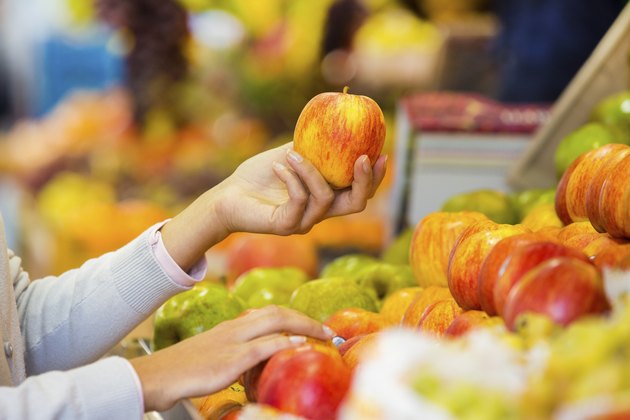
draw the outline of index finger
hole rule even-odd
[[[253,311],[245,316],[234,320],[242,322],[236,332],[238,339],[245,341],[249,341],[256,338],[276,333],[288,333],[294,335],[303,335],[324,340],[331,339],[334,333],[320,323],[297,311],[279,306],[270,305],[266,307]]]

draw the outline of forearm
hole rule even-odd
[[[64,372],[57,371],[31,377],[16,387],[0,387],[0,418],[9,420],[26,419],[39,419],[43,420],[65,418],[92,420],[121,418],[128,419],[141,419],[143,412],[142,394],[137,384],[134,372],[126,360],[113,356],[84,367]]]
[[[168,252],[176,263],[185,271],[189,271],[194,264],[201,259],[206,251],[229,235],[229,233],[223,221],[220,196],[224,189],[221,184],[202,195],[190,205],[161,228],[162,239]]]
[[[140,322],[145,319],[166,299],[185,288],[174,283],[165,273],[155,259],[148,242],[148,232],[145,233],[120,250],[86,262],[81,268],[65,273],[58,278],[49,277],[29,283],[27,279],[17,280],[16,294],[22,330],[25,339],[27,374],[32,375],[55,369],[67,369],[91,362],[100,357]]]

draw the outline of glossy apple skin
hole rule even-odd
[[[585,315],[605,313],[610,307],[603,290],[602,278],[599,271],[591,264],[580,259],[564,257],[557,257],[545,261],[534,268],[524,275],[520,282],[513,287],[506,301],[504,319],[508,328],[514,330],[515,322],[519,315],[529,312],[540,313],[548,316],[556,323],[565,326]]]
[[[355,336],[367,334],[379,331],[385,327],[385,319],[378,313],[371,312],[360,308],[346,308],[338,311],[331,315],[324,323],[329,327],[339,336],[347,340]]]
[[[470,310],[462,313],[455,318],[448,327],[445,332],[445,336],[452,337],[460,337],[477,328],[503,323],[502,319],[498,317],[491,317],[484,311],[474,310]]]
[[[333,188],[344,188],[351,185],[354,175],[354,166],[357,159],[366,154],[373,166],[380,155],[384,143],[386,132],[385,119],[379,106],[374,100],[366,96],[349,94],[345,92],[325,92],[313,97],[304,107],[297,121],[294,133],[294,149],[314,165]]]
[[[570,175],[566,191],[567,210],[570,218],[573,222],[588,220],[587,206],[586,202],[588,189],[593,178],[600,169],[607,166],[607,162],[616,155],[618,151],[628,148],[627,146],[619,144],[608,144],[585,153],[583,158]]]
[[[606,231],[601,222],[600,210],[601,194],[604,182],[611,172],[611,169],[627,156],[630,155],[630,147],[618,143],[615,151],[611,152],[610,156],[606,160],[593,175],[589,183],[586,196],[586,210],[588,218],[595,229],[600,232]]]
[[[573,222],[568,209],[567,196],[568,184],[573,173],[585,158],[585,154],[582,154],[572,162],[562,176],[556,188],[555,207],[558,218],[562,221],[563,224],[567,225]]]
[[[599,221],[606,232],[616,238],[630,238],[630,181],[630,155],[627,155],[613,166],[609,174],[603,182],[600,196],[599,207]]]
[[[340,353],[342,356],[343,360],[346,364],[353,372],[360,363],[368,356],[378,337],[378,333],[365,334],[367,335],[356,336],[352,339],[341,345],[339,349]]]
[[[463,311],[457,304],[454,299],[446,299],[434,303],[426,309],[417,325],[417,329],[426,333],[440,337],[444,335],[448,327]]]
[[[407,309],[416,296],[424,290],[420,287],[412,287],[410,288],[402,288],[392,293],[384,300],[379,313],[382,316],[386,326],[391,326],[400,325]]]
[[[489,315],[496,315],[497,313],[494,301],[494,288],[504,270],[505,262],[509,259],[516,248],[522,244],[543,241],[548,237],[544,235],[535,233],[523,233],[502,239],[492,248],[486,257],[480,269],[478,283],[478,297],[482,310]]]
[[[518,234],[530,232],[528,228],[520,225],[510,225],[498,224],[490,225],[484,222],[479,222],[472,225],[461,234],[452,250],[449,260],[448,271],[448,285],[452,295],[460,307],[466,310],[474,310],[481,309],[478,292],[478,283],[481,267],[486,257],[491,250],[501,239]]]
[[[625,242],[625,243],[612,244],[601,250],[592,257],[592,261],[595,266],[601,270],[608,268],[620,268],[621,263],[626,259],[630,257],[630,243]]]
[[[572,237],[578,235],[589,233],[597,233],[590,222],[586,221],[577,222],[571,223],[561,228],[557,235],[557,239],[560,243],[564,243]]]
[[[421,287],[436,286],[447,287],[448,283],[447,276],[447,270],[450,253],[460,234],[469,226],[475,222],[482,220],[489,220],[484,214],[476,212],[434,212],[424,217],[416,226],[413,233],[410,248],[410,264],[417,282]]]
[[[335,418],[339,406],[348,391],[351,380],[351,371],[339,354],[328,351],[321,351],[311,346],[300,346],[302,347],[281,350],[270,358],[263,370],[258,383],[258,402],[272,406],[284,412],[301,416],[313,420],[327,420]]]
[[[514,249],[511,256],[504,263],[502,269],[502,273],[495,285],[493,291],[494,302],[496,311],[500,315],[504,315],[507,298],[512,288],[521,281],[525,274],[538,265],[547,260],[557,257],[568,257],[580,260],[584,262],[588,262],[586,255],[580,251],[555,242],[545,241],[520,244]]]
[[[448,299],[453,299],[452,295],[447,287],[429,286],[417,294],[408,306],[402,319],[401,325],[406,327],[415,328],[420,320],[427,307],[438,301]]]

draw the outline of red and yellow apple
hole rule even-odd
[[[297,415],[313,420],[326,420],[335,418],[339,406],[348,391],[351,380],[351,370],[346,364],[338,353],[334,353],[328,350],[322,351],[318,347],[309,344],[304,346],[282,350],[273,355],[266,364],[258,382],[258,402],[272,406],[284,412]]]
[[[549,203],[545,203],[535,207],[525,216],[521,222],[522,225],[527,227],[533,231],[536,232],[546,229],[553,228],[560,228],[563,226],[563,222],[559,218],[556,212],[554,205]]]
[[[601,194],[605,180],[606,180],[611,172],[611,168],[618,164],[622,159],[630,154],[630,147],[619,144],[616,152],[612,153],[593,175],[589,183],[586,196],[586,209],[587,215],[594,228],[600,232],[604,232],[605,230],[600,221],[600,208]]]
[[[599,222],[604,230],[613,237],[618,238],[630,238],[630,184],[628,181],[630,178],[630,154],[624,157],[618,162],[610,168],[610,172],[603,183],[599,199]]]
[[[547,236],[535,233],[522,233],[524,234],[513,235],[500,240],[490,251],[486,257],[480,269],[478,283],[478,295],[481,309],[490,315],[496,315],[497,313],[494,301],[494,288],[505,269],[505,263],[510,258],[517,247],[523,244],[544,241]]]
[[[436,286],[429,286],[418,293],[407,307],[400,325],[412,328],[416,327],[427,307],[436,302],[439,301],[453,298],[448,288]]]
[[[378,104],[372,99],[366,96],[349,94],[345,87],[343,92],[325,92],[313,97],[304,107],[297,121],[294,133],[294,149],[316,167],[329,184],[335,188],[344,188],[350,186],[353,180],[355,162],[361,155],[366,155],[373,166],[380,155],[385,140],[386,128],[384,116]]]
[[[579,222],[571,223],[561,228],[557,235],[557,239],[560,243],[564,243],[572,237],[578,235],[592,233],[597,233],[597,232],[589,221],[583,221]]]
[[[342,344],[339,348],[339,351],[344,361],[349,368],[354,371],[358,365],[368,357],[373,347],[378,336],[378,333],[365,334],[367,335],[356,336]]]
[[[555,242],[543,241],[538,242],[523,243],[516,246],[511,255],[503,264],[502,272],[494,286],[493,293],[494,304],[497,312],[500,316],[504,314],[507,297],[513,287],[521,281],[522,277],[533,268],[545,261],[555,257],[567,257],[576,259],[584,262],[588,262],[586,255],[580,251]]]
[[[410,264],[417,282],[421,287],[436,286],[446,287],[448,285],[447,274],[449,255],[459,235],[472,223],[482,220],[489,220],[484,214],[476,212],[434,212],[424,217],[415,227],[410,248]]]
[[[565,326],[579,318],[586,315],[603,313],[610,308],[603,289],[603,282],[599,270],[591,264],[580,259],[568,257],[557,257],[545,261],[526,273],[518,283],[512,289],[507,298],[505,306],[504,319],[508,327],[513,330],[515,326],[515,322],[519,316],[528,312],[540,313],[548,316],[556,323]]]
[[[416,296],[424,289],[420,287],[413,287],[409,288],[403,288],[395,291],[385,298],[379,312],[381,315],[386,326],[400,325],[407,309]]]
[[[581,163],[578,164],[570,177],[567,185],[566,196],[567,209],[569,216],[573,222],[580,221],[587,221],[588,219],[586,200],[587,193],[592,179],[599,169],[606,166],[606,162],[615,156],[621,150],[627,149],[628,146],[620,144],[607,144],[603,146],[585,153]]]
[[[330,328],[339,336],[347,340],[358,335],[363,335],[379,331],[385,327],[385,322],[383,316],[379,313],[372,312],[359,308],[345,308],[339,310],[331,315],[324,323]]]
[[[481,305],[479,300],[478,287],[479,274],[484,260],[495,244],[504,238],[515,235],[530,232],[528,228],[521,225],[491,224],[481,221],[472,225],[461,234],[452,250],[449,260],[448,269],[448,285],[452,295],[460,307],[466,310],[481,309]]]
[[[503,320],[501,318],[494,316],[489,316],[486,312],[477,310],[470,310],[462,313],[455,318],[448,327],[445,332],[445,336],[452,337],[460,337],[475,329],[503,324]]]
[[[463,311],[457,304],[454,299],[445,299],[434,303],[427,307],[418,323],[417,328],[422,331],[439,337],[443,336],[449,326]]]
[[[605,268],[618,268],[625,258],[630,258],[630,243],[620,243],[618,244],[612,244],[597,252],[591,259],[594,265],[601,270]]]

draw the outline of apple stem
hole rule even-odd
[[[348,86],[344,86],[343,91],[344,94],[347,94],[349,89],[349,88]]]

